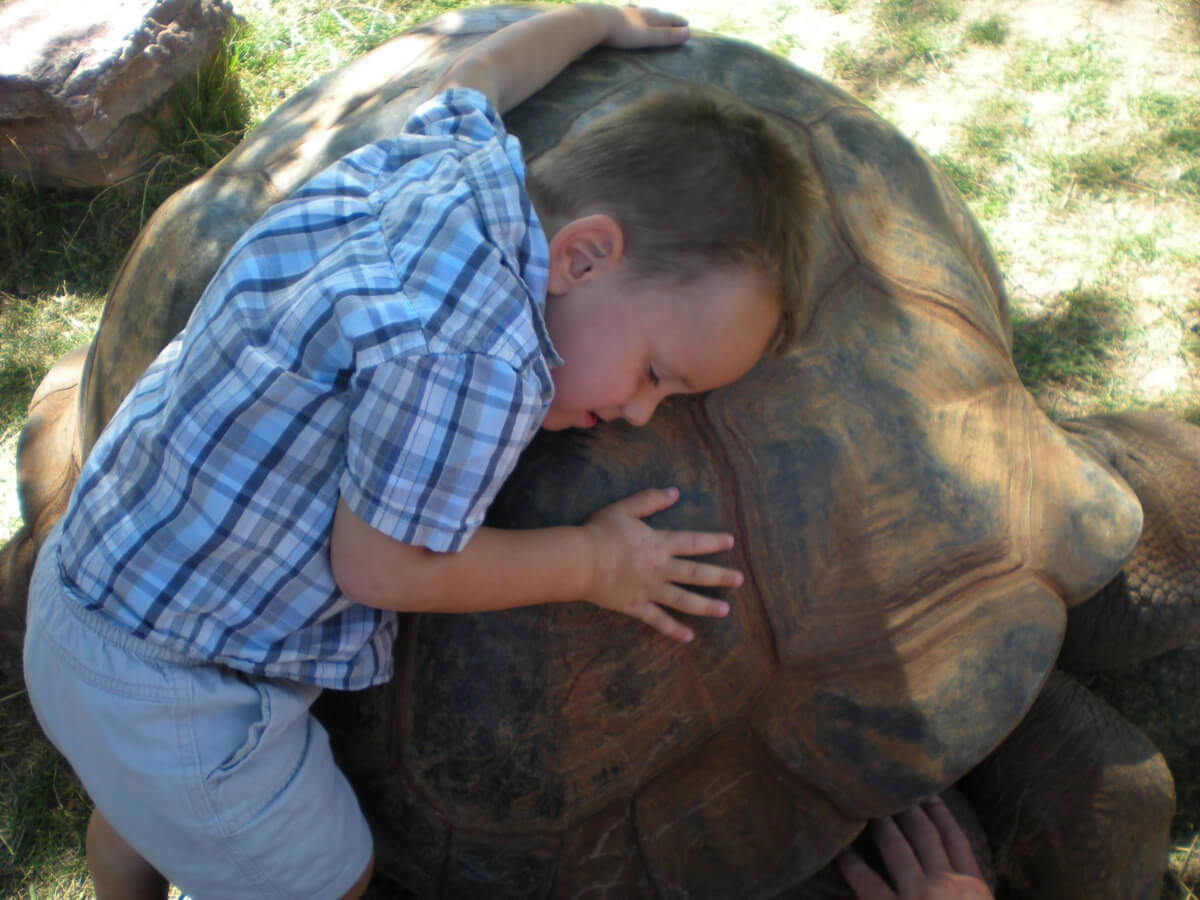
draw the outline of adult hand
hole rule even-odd
[[[991,900],[992,895],[984,880],[967,837],[941,799],[935,798],[889,818],[877,820],[871,824],[872,833],[881,853],[891,884],[871,868],[861,856],[851,849],[838,857],[838,865],[858,900]]]

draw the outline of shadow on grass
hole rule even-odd
[[[91,808],[89,800],[66,762],[44,738],[27,702],[20,677],[4,674],[0,678],[0,800],[0,896],[7,898],[51,896],[65,900],[88,897],[84,846],[86,827]]]
[[[1017,309],[1013,316],[1013,359],[1023,382],[1035,395],[1047,388],[1068,388],[1087,387],[1090,393],[1106,393],[1115,380],[1113,370],[1132,326],[1132,318],[1128,301],[1122,296],[1107,289],[1088,287],[1075,289],[1064,294],[1053,304],[1056,310],[1046,317],[1030,318]]]

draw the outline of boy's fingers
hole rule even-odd
[[[879,874],[874,871],[858,853],[852,850],[846,850],[837,857],[838,867],[859,900],[896,900],[896,895]]]
[[[941,798],[935,797],[921,805],[940,834],[950,863],[954,871],[978,878],[982,880],[983,876],[968,837]]]
[[[674,45],[684,43],[690,35],[686,19],[677,15],[656,10],[633,7],[622,7],[617,14],[617,23],[610,31],[607,43],[614,47],[637,48]]]
[[[625,512],[638,518],[644,518],[669,507],[678,500],[678,488],[671,487],[663,489],[647,489],[627,497],[614,504],[623,508]]]
[[[724,587],[735,588],[740,587],[744,580],[743,574],[736,570],[715,565],[696,562],[691,560],[674,558],[667,563],[664,570],[665,580],[675,583],[707,587]]]
[[[731,549],[735,542],[734,537],[726,533],[681,531],[664,533],[672,556],[692,556],[705,555]]]
[[[667,586],[660,593],[657,600],[661,604],[683,613],[711,617],[723,617],[727,615],[730,607],[727,603],[687,591],[674,586]]]
[[[634,613],[640,619],[666,636],[678,641],[686,643],[692,641],[694,637],[694,632],[663,611],[657,604],[647,602]]]
[[[689,23],[686,17],[674,13],[652,8],[626,6],[622,11],[627,22],[632,26],[664,31],[673,31],[686,30]]]
[[[638,11],[645,17],[650,24],[660,25],[681,26],[686,26],[688,22],[687,18],[678,14],[671,12],[649,7],[628,7]]]
[[[645,46],[673,46],[686,42],[691,34],[686,25],[672,25],[664,27],[657,27],[649,29],[647,34],[650,39]]]

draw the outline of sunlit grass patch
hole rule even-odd
[[[1131,98],[1130,108],[1148,127],[1166,129],[1178,128],[1191,129],[1200,128],[1200,98],[1189,96],[1181,96],[1160,91],[1150,91]]]
[[[1144,130],[1140,147],[1140,158],[1144,165],[1154,166],[1162,170],[1163,176],[1154,180],[1170,191],[1188,197],[1200,196],[1200,98],[1170,94],[1158,90],[1139,95],[1130,101],[1130,110],[1141,122]]]
[[[1095,148],[1072,154],[1048,156],[1047,162],[1053,188],[1060,192],[1078,190],[1093,194],[1109,193],[1138,186],[1137,168],[1140,154],[1127,148]]]
[[[254,122],[259,122],[284,99],[299,91],[318,76],[371,49],[419,21],[462,6],[447,0],[420,0],[410,3],[399,2],[330,4],[319,0],[291,0],[274,6],[266,13],[250,6],[244,22],[233,34],[230,43],[233,74],[239,79],[247,96]]]
[[[1009,170],[1014,146],[1029,135],[1029,127],[1026,121],[1028,110],[1023,102],[1007,98],[994,98],[981,104],[978,112],[961,125],[959,138],[945,151],[936,157],[936,161],[947,173],[975,213],[985,220],[993,219],[1005,213],[1013,194],[1013,177]]]
[[[1015,312],[1013,324],[1014,336],[1013,359],[1023,382],[1033,392],[1048,386],[1069,387],[1087,387],[1094,392],[1105,393],[1115,378],[1113,368],[1133,328],[1130,306],[1124,297],[1105,288],[1083,287],[1067,292],[1052,304],[1057,311],[1041,318],[1029,318],[1019,311]]]
[[[329,2],[325,0],[276,0],[267,11],[248,5],[244,22],[234,33],[230,42],[233,74],[239,79],[248,101],[252,123],[259,123],[280,103],[311,83],[314,79],[367,52],[409,28],[441,14],[463,8],[462,0],[377,0],[373,2]],[[569,0],[541,0],[560,4]]]
[[[960,0],[883,0],[875,6],[873,14],[874,31],[866,46],[856,49],[845,43],[835,46],[827,56],[827,67],[833,76],[849,85],[852,91],[863,96],[872,96],[883,86],[899,78],[915,81],[920,79],[926,65],[948,60],[961,51],[961,40],[946,27],[959,19],[962,8]]]
[[[1181,343],[1182,348],[1196,364],[1200,365],[1200,298],[1194,298],[1184,308],[1183,315],[1186,331],[1185,337]],[[1196,401],[1200,405],[1200,398]]]
[[[20,299],[0,292],[0,438],[8,438],[16,432],[24,421],[30,399],[37,385],[51,366],[67,351],[92,339],[98,324],[103,301],[99,295],[57,294]]]
[[[1010,21],[1006,15],[993,15],[985,19],[974,21],[968,24],[966,31],[966,37],[969,42],[976,44],[990,46],[1000,46],[1007,40],[1010,32]]]
[[[984,221],[996,218],[1006,213],[1013,195],[1013,181],[992,166],[977,159],[943,154],[935,157],[935,161],[943,169],[959,191],[974,214]]]
[[[1117,265],[1125,261],[1143,264],[1153,262],[1159,258],[1161,254],[1158,242],[1158,235],[1153,232],[1143,232],[1141,233],[1130,233],[1119,237],[1114,241],[1110,255],[1110,264]]]
[[[1011,88],[1027,91],[1060,90],[1071,85],[1110,80],[1116,68],[1105,45],[1093,39],[1086,41],[1066,41],[1061,44],[1027,41],[1022,43],[1019,50],[1007,67],[1006,82]]]

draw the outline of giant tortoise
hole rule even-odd
[[[748,574],[727,620],[697,622],[698,640],[678,646],[637,623],[582,605],[467,616],[411,616],[402,623],[394,683],[359,695],[325,695],[320,708],[377,832],[380,877],[419,897],[750,897],[837,895],[829,861],[875,818],[960,783],[990,838],[1001,888],[1012,896],[1128,899],[1158,895],[1174,796],[1163,758],[1133,727],[1056,667],[1065,637],[1073,666],[1155,653],[1187,636],[1196,539],[1183,517],[1200,456],[1195,428],[1144,413],[1055,425],[1038,409],[1013,369],[1007,296],[985,240],[954,189],[924,154],[850,96],[759,49],[710,35],[673,51],[594,51],[508,117],[531,158],[594,116],[677,82],[700,81],[734,93],[781,124],[815,168],[829,204],[796,348],[722,391],[668,401],[645,429],[606,424],[586,433],[543,434],[528,450],[491,513],[492,523],[513,527],[579,522],[602,505],[647,486],[678,484],[682,499],[655,519],[661,526],[736,530],[739,544],[721,560]],[[4,551],[9,607],[19,624],[31,554],[62,509],[80,460],[142,369],[180,327],[224,253],[254,218],[341,154],[398,129],[455,51],[531,9],[498,6],[441,16],[362,57],[297,94],[205,177],[176,194],[145,227],[116,278],[96,341],[52,371],[36,395],[19,460],[25,528]]]

